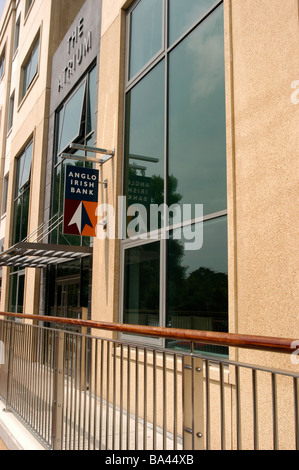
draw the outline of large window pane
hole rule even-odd
[[[172,231],[168,244],[167,293],[167,326],[179,328],[214,331],[227,331],[228,327],[228,270],[227,247],[227,217],[217,218],[203,223],[203,243],[202,248],[196,251],[189,251],[185,249],[187,240],[183,231]]]
[[[25,95],[36,74],[37,74],[38,69],[39,47],[39,38],[38,40],[34,46],[29,58],[25,64],[23,68],[23,96]]]
[[[186,0],[169,0],[169,44],[171,44],[177,39],[194,23],[204,14],[209,10],[214,3],[215,5],[215,0]]]
[[[22,155],[18,160],[18,166],[17,170],[18,174],[18,187],[19,193],[23,191],[25,185],[29,183],[30,177],[31,167],[32,157],[33,147],[33,143],[31,140],[31,142],[28,146],[25,151]]]
[[[22,154],[17,160],[16,165],[16,179],[15,190],[14,213],[13,243],[17,243],[23,240],[27,235],[29,210],[30,194],[30,178],[32,158],[33,148],[33,141],[31,141]]]
[[[181,43],[172,51],[169,58],[169,180],[178,181],[177,192],[181,195],[180,204],[203,204],[204,215],[226,209],[226,140],[225,107],[224,58],[223,10],[222,5],[201,24]]]
[[[85,81],[66,104],[63,109],[59,116],[59,149],[58,153],[65,149],[73,140],[79,136],[80,132],[81,123],[83,108],[83,103],[85,91],[86,83]]]
[[[156,242],[125,250],[125,266],[124,271],[125,275],[124,290],[124,315],[123,322],[127,324],[134,324],[155,326],[159,326],[160,270],[160,243]]]
[[[137,204],[142,204],[148,210],[151,203],[154,204],[159,204],[163,203],[164,187],[164,117],[165,113],[164,96],[164,62],[162,62],[154,69],[137,85],[127,94],[126,111],[126,175],[125,188],[128,201],[128,205]]]
[[[129,79],[133,77],[162,47],[162,18],[163,4],[162,0],[142,0],[133,11],[131,15],[131,26],[130,49]]]

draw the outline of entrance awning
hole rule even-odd
[[[41,243],[20,242],[0,254],[0,266],[11,266],[21,268],[44,268],[50,265],[58,264],[92,255],[93,251],[92,247],[49,244]]]

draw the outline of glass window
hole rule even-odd
[[[222,8],[213,13],[201,24],[181,43],[172,51],[169,57],[169,90],[168,153],[169,176],[176,179],[178,183],[177,191],[182,196],[179,204],[203,204],[204,214],[209,214],[226,209],[226,131],[225,108],[224,53],[224,37]]]
[[[3,180],[2,198],[1,212],[1,216],[2,215],[6,213],[7,205],[8,184],[9,178],[8,180],[8,176],[5,176]]]
[[[21,16],[20,14],[16,22],[15,28],[14,41],[13,50],[13,54],[15,54],[18,48],[19,44],[20,26],[20,20]]]
[[[30,183],[31,164],[32,160],[33,142],[31,141],[27,146],[25,150],[17,160],[16,167],[16,180],[15,189],[14,212],[14,221],[13,244],[17,243],[23,240],[27,236],[27,232],[29,211]]]
[[[39,48],[39,37],[38,39],[35,43],[29,56],[27,60],[23,66],[23,79],[22,98],[24,97],[28,90],[28,89],[32,82],[38,71]]]
[[[8,125],[7,130],[9,131],[12,127],[13,124],[14,110],[15,94],[14,91],[10,98],[9,102],[8,119]]]
[[[203,241],[202,248],[196,251],[189,251],[185,249],[186,243],[189,239],[189,234],[185,238],[183,228],[172,232],[168,243],[167,268],[167,315],[166,322],[168,327],[226,332],[228,328],[228,268],[227,245],[227,217],[222,217],[214,220],[208,220],[203,223]],[[191,230],[201,230],[200,226],[194,225]]]
[[[215,0],[188,0],[188,4],[186,8],[186,1],[182,0],[169,0],[169,43],[170,45],[183,34],[185,30],[191,26],[215,4]]]
[[[23,313],[24,297],[25,275],[25,271],[17,271],[10,274],[9,309],[10,313]]]
[[[148,210],[151,204],[160,204],[164,201],[164,127],[165,104],[164,97],[164,62],[162,62],[127,94],[126,111],[126,192],[128,205],[137,204],[142,203]]]
[[[144,325],[159,326],[160,278],[160,243],[156,242],[128,249],[125,252],[125,259],[124,306],[124,315],[123,322],[129,324],[137,324]]]
[[[66,149],[80,134],[81,125],[83,109],[83,104],[85,93],[86,83],[84,82],[78,89],[71,98],[64,106],[59,114],[59,153]]]
[[[0,57],[0,80],[4,74],[5,70],[5,53],[4,51]]]
[[[21,156],[21,157],[18,158],[17,163],[17,169],[16,190],[17,194],[19,194],[23,192],[25,185],[29,183],[30,181],[31,164],[32,160],[33,145],[33,141],[31,141]]]
[[[130,26],[130,41],[129,80],[162,48],[162,29],[163,7],[163,0],[142,0],[133,10],[130,16],[131,23]]]
[[[130,212],[127,218],[127,238],[122,241],[124,253],[123,322],[150,324],[142,300],[147,298],[147,279],[151,279],[150,274],[156,270],[156,287],[161,285],[161,302],[153,303],[157,325],[217,331],[228,331],[227,297],[228,293],[226,216],[227,207],[226,186],[226,131],[223,3],[212,0],[165,0],[157,1],[140,0],[129,13],[128,49],[130,72],[126,85],[124,194],[127,198],[127,206],[141,204],[147,219],[141,239],[134,240],[134,249],[130,237],[135,234],[128,230],[136,218],[136,234],[141,235],[139,214]],[[153,236],[150,230],[154,221],[149,218],[153,203],[159,206],[164,203],[168,206],[170,219],[168,229],[166,217],[166,234],[170,233],[170,239],[165,239],[163,230],[156,236],[157,245],[152,241],[146,246],[144,240]],[[148,33],[154,31],[150,20],[148,26],[144,26],[146,14],[151,18],[148,8],[159,5],[162,22],[156,21],[155,28],[159,29],[156,46],[143,54],[143,41],[149,46]],[[193,220],[204,215],[203,246],[196,230],[191,248],[190,233],[200,226]],[[144,251],[153,249],[158,246],[162,249],[161,272],[158,261],[153,267],[153,253],[149,254]],[[155,291],[151,281],[148,293]],[[203,206],[203,214],[198,209],[197,205]],[[167,346],[178,346],[169,341]],[[170,41],[170,47],[162,47]],[[169,232],[175,223],[175,230]]]

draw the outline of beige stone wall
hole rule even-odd
[[[298,106],[291,102],[292,82],[298,78],[298,4],[297,0],[278,1],[264,0],[255,3],[254,8],[250,0],[226,1],[226,28],[230,23],[230,32],[226,42],[228,143],[229,246],[230,250],[229,269],[230,291],[230,328],[232,332],[294,338],[299,337],[298,318],[298,241],[296,228],[298,159]],[[290,365],[289,357],[283,364]]]

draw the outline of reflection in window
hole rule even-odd
[[[136,8],[132,11],[131,16],[130,56],[129,69],[129,79],[133,77],[162,47],[162,18],[163,4],[162,0],[144,0],[137,4]]]
[[[224,331],[228,330],[227,285],[227,250],[226,217],[218,217],[226,212],[226,124],[225,107],[223,3],[212,0],[164,0],[159,1],[139,0],[128,15],[128,49],[129,75],[126,85],[125,158],[124,190],[128,205],[141,204],[145,207],[147,215],[150,204],[179,204],[181,210],[175,211],[170,222],[180,225],[183,221],[189,231],[198,215],[195,204],[202,204],[205,218],[204,229],[204,243],[202,249],[188,251],[183,240],[172,236],[169,241],[161,239],[161,253],[167,252],[166,269],[164,264],[161,272],[156,268],[163,287],[161,302],[166,308],[166,324],[163,312],[159,312],[161,325],[185,328]],[[130,249],[126,246],[128,241],[124,239],[124,321],[146,325],[147,317],[142,315],[138,302],[134,304],[133,299],[139,299],[139,279],[143,279],[143,266],[147,266],[145,261],[136,262],[136,271],[128,269]],[[151,24],[150,6],[159,8],[164,21],[155,23],[155,28]],[[155,33],[155,47],[150,47],[149,35]],[[132,249],[135,254],[144,246],[144,235],[139,246]],[[127,312],[132,310],[135,305],[134,322],[129,317]],[[151,227],[148,220],[143,230],[148,232]],[[127,229],[133,220],[127,219]],[[140,236],[140,224],[135,228]],[[143,47],[144,41],[148,44],[148,50]],[[180,212],[183,218],[177,220]],[[146,24],[146,14],[150,18]],[[168,346],[178,345],[168,342]],[[133,297],[135,288],[137,297]],[[134,277],[133,272],[140,273]]]
[[[33,3],[33,0],[26,0],[25,9],[25,16],[26,16],[30,8],[32,3]]]
[[[222,217],[214,220],[209,220],[203,223],[203,244],[201,249],[195,252],[185,250],[184,230],[172,232],[168,244],[167,300],[167,327],[226,332],[228,328],[228,269],[227,246],[227,217]]]
[[[0,80],[4,74],[5,68],[5,53],[4,51],[0,57]]]
[[[38,71],[39,48],[39,37],[38,39],[34,45],[30,54],[29,57],[25,63],[22,68],[23,70],[23,79],[22,98],[24,97],[28,90],[28,89],[32,82]]]
[[[20,20],[21,16],[20,14],[16,22],[15,27],[14,41],[13,50],[13,54],[15,54],[18,48],[19,44],[20,26]]]
[[[12,128],[14,115],[14,107],[15,97],[15,93],[13,92],[10,98],[9,103],[8,118],[8,122],[7,129],[8,131]]]
[[[224,38],[222,9],[218,9],[192,32],[189,36],[170,53],[169,60],[169,132],[168,136],[169,148],[169,175],[178,180],[178,192],[183,196],[179,204],[203,204],[204,214],[210,214],[226,209],[226,131],[225,108],[224,53]]]
[[[127,95],[126,112],[127,117],[126,134],[126,192],[128,205],[139,204],[143,205],[149,210],[150,204],[163,204],[164,196],[164,116],[165,112],[164,97],[164,62],[162,62],[142,81],[131,90]]]
[[[59,114],[59,153],[68,147],[68,145],[78,138],[80,135],[81,125],[83,110],[83,102],[85,95],[86,82],[84,82],[65,105],[62,110]]]
[[[27,232],[29,208],[30,184],[30,178],[33,144],[32,140],[27,146],[25,150],[17,160],[16,167],[16,182],[15,189],[14,212],[14,221],[13,244],[17,243],[23,240],[27,236]]]
[[[2,197],[1,214],[2,215],[6,213],[7,205],[8,184],[9,179],[8,175],[6,176],[5,176],[3,180]]]
[[[188,4],[186,6],[186,2],[182,1],[174,0],[169,0],[169,46],[184,33],[186,29],[187,29],[211,8],[215,4],[215,0],[188,0]]]
[[[124,315],[123,322],[129,324],[136,324],[154,326],[159,326],[159,317],[160,265],[160,243],[156,242],[125,250],[125,271],[124,294]]]

